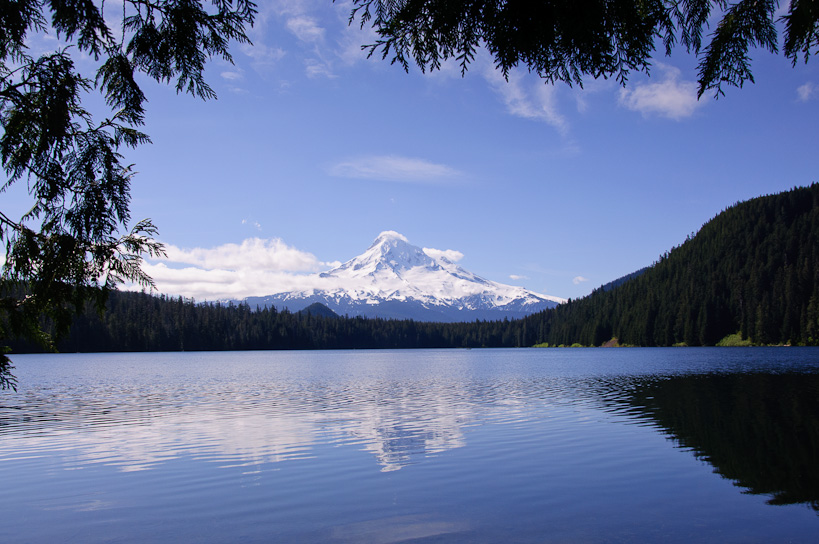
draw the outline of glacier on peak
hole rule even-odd
[[[521,287],[498,283],[473,274],[446,258],[443,251],[434,256],[411,244],[406,237],[395,231],[388,230],[380,233],[365,252],[329,270],[314,275],[314,288],[272,294],[262,297],[249,297],[244,300],[252,306],[285,308],[296,312],[315,302],[320,302],[339,314],[432,321],[459,321],[463,320],[517,318],[554,306],[565,300],[529,291]]]

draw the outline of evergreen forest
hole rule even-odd
[[[715,345],[730,335],[752,344],[819,345],[819,183],[808,186],[735,204],[704,225],[698,233],[660,257],[652,266],[599,288],[587,296],[519,320],[442,323],[332,316],[322,312],[292,313],[286,310],[255,309],[246,304],[196,303],[192,300],[132,292],[111,291],[104,314],[90,307],[75,318],[69,334],[56,343],[62,352],[127,351],[420,348],[632,345],[636,346]],[[38,349],[20,340],[6,342],[16,353]]]
[[[819,340],[819,183],[735,204],[704,225],[698,233],[664,254],[656,263],[641,274],[609,290],[598,289],[588,296],[528,318],[528,327],[537,329],[539,343],[599,345],[615,337],[622,344],[642,346],[714,345],[728,335],[736,333],[756,344],[794,344],[815,345]]]

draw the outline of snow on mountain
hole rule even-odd
[[[404,236],[394,231],[384,231],[364,253],[316,277],[316,288],[273,294],[262,297],[250,297],[244,300],[252,307],[274,305],[278,310],[285,307],[292,311],[297,311],[315,302],[324,304],[340,315],[352,315],[432,321],[459,321],[463,320],[517,318],[554,306],[565,300],[532,292],[520,287],[502,284],[488,280],[465,270],[443,256],[432,257],[419,247],[410,244]]]

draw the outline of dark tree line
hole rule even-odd
[[[187,299],[128,292],[112,291],[110,295],[106,312],[101,315],[92,307],[75,319],[69,335],[57,344],[60,351],[167,351],[295,349],[375,349],[454,347],[510,347],[531,345],[535,338],[522,336],[515,321],[456,323],[429,323],[410,320],[372,319],[360,317],[328,317],[304,313],[295,313],[273,309],[253,309],[247,304],[196,303]],[[30,351],[37,347],[23,342],[12,343],[13,351]]]
[[[668,252],[652,266],[619,282],[603,286],[588,296],[519,320],[437,323],[355,317],[331,317],[269,309],[254,309],[247,305],[200,304],[180,298],[112,291],[104,314],[100,314],[91,306],[75,319],[69,335],[57,344],[60,351],[160,351],[193,350],[424,348],[453,347],[521,347],[539,344],[599,346],[616,337],[621,344],[641,346],[713,345],[727,335],[738,333],[757,344],[819,344],[819,183],[736,204],[705,224],[699,232]],[[19,341],[11,345],[17,352],[36,348]]]

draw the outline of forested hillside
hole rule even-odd
[[[590,295],[520,320],[443,323],[341,317],[301,313],[252,308],[247,305],[196,304],[192,301],[140,293],[112,292],[104,316],[90,309],[76,318],[69,336],[57,344],[60,351],[160,351],[183,350],[306,349],[464,347],[518,347],[538,344],[599,346],[617,337],[620,344],[642,346],[713,345],[727,335],[737,333],[757,344],[819,344],[819,183],[776,195],[762,197],[734,205],[703,226],[701,231],[664,255],[653,266],[599,288]],[[10,342],[13,351],[27,351],[31,346]]]
[[[698,233],[664,255],[644,273],[610,290],[599,289],[590,295],[527,319],[529,327],[537,330],[539,341],[554,344],[580,343],[586,345],[600,345],[615,336],[622,343],[642,346],[689,345],[713,345],[727,335],[738,332],[758,344],[781,343],[817,344],[819,336],[819,183],[775,195],[761,197],[732,206],[704,225]]]

